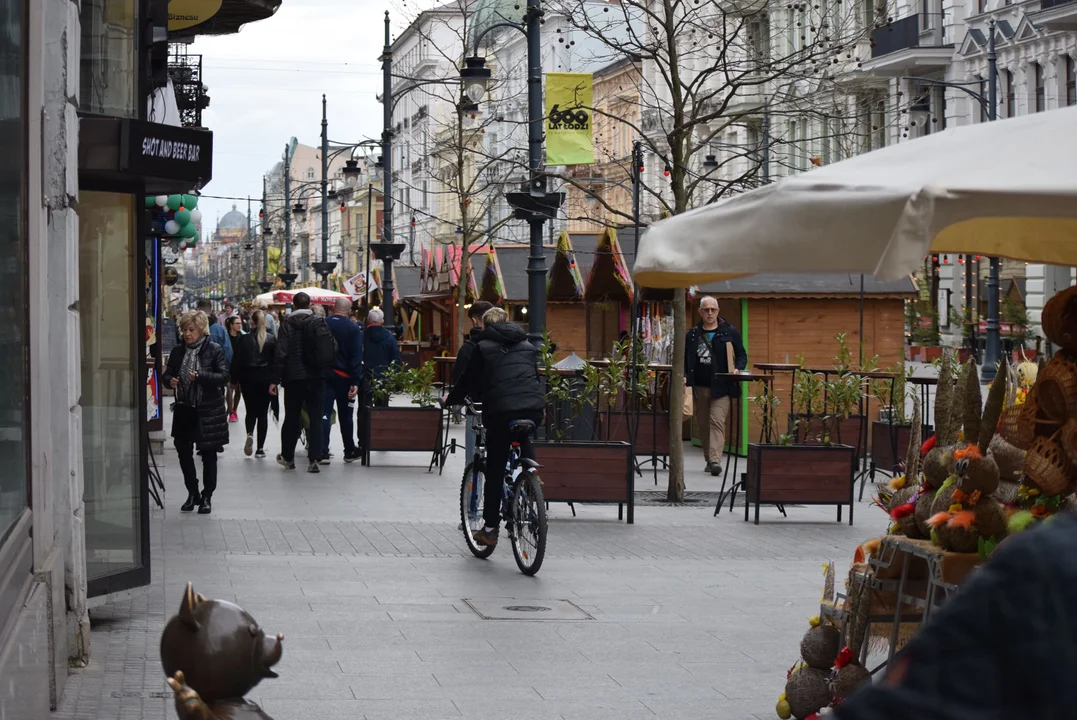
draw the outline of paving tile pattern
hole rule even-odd
[[[617,522],[615,506],[577,505],[575,518],[565,505],[552,505],[547,563],[535,579],[518,574],[506,542],[488,562],[471,558],[456,529],[457,479],[462,471],[461,456],[453,456],[443,476],[426,472],[425,458],[398,454],[375,456],[376,467],[331,465],[319,475],[284,471],[269,462],[242,458],[236,441],[221,462],[221,479],[212,516],[180,515],[182,483],[171,451],[161,462],[168,493],[165,509],[153,511],[153,584],[92,612],[93,644],[90,666],[72,672],[56,720],[161,720],[175,717],[158,656],[159,632],[177,608],[188,580],[201,594],[240,603],[270,632],[286,634],[279,678],[259,685],[250,696],[277,720],[390,719],[480,717],[569,720],[667,718],[671,720],[769,718],[808,617],[817,613],[822,561],[847,562],[856,543],[881,532],[886,518],[860,503],[855,527],[836,523],[833,508],[790,508],[788,520],[768,508],[759,527],[743,522],[742,510],[713,517],[713,507],[638,507],[635,526]],[[523,604],[569,599],[593,620],[483,620],[464,599]],[[689,474],[691,490],[717,491],[714,478]],[[640,490],[654,490],[652,475],[636,480]]]

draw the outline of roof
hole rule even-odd
[[[217,230],[233,230],[240,229],[244,230],[248,229],[248,217],[237,209],[237,205],[233,204],[232,209],[218,220],[217,225]]]
[[[527,245],[496,245],[495,250],[502,273],[505,287],[505,296],[504,300],[510,302],[527,300],[528,294],[528,285],[526,269],[530,250]],[[551,246],[544,246],[547,269],[551,266],[554,256],[555,248]]]
[[[813,297],[817,298],[859,296],[861,275],[847,274],[805,274],[759,274],[727,281],[707,284],[699,287],[699,293],[739,297]],[[912,278],[891,282],[882,282],[870,275],[863,275],[865,296],[902,298],[916,294]]]

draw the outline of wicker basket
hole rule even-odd
[[[1074,475],[1074,468],[1066,453],[1056,439],[1057,433],[1050,438],[1037,437],[1027,451],[1025,461],[1025,475],[1047,496],[1053,496],[1061,493],[1069,487]]]
[[[1060,353],[1053,358],[1038,376],[1034,391],[1039,417],[1061,424],[1071,417],[1077,417],[1077,364]]]
[[[1005,410],[1002,417],[1000,435],[1009,444],[1021,450],[1027,450],[1033,441],[1035,430],[1035,417],[1037,408],[1034,397],[1031,393],[1024,404],[1010,407]]]
[[[1063,427],[1059,435],[1059,440],[1062,447],[1066,452],[1071,462],[1077,467],[1077,420],[1071,418]]]
[[[1077,287],[1071,287],[1052,296],[1044,306],[1041,316],[1041,324],[1043,332],[1052,343],[1066,350],[1077,353]]]

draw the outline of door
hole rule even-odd
[[[89,598],[149,584],[149,549],[148,501],[143,436],[146,420],[145,342],[145,250],[140,236],[137,194],[85,191],[80,192],[80,245],[79,272],[80,290],[82,411],[86,556]]]

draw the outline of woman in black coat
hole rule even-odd
[[[169,356],[163,381],[175,391],[172,434],[189,496],[180,511],[188,512],[198,506],[200,515],[212,512],[211,499],[217,484],[217,455],[229,441],[229,435],[224,390],[229,378],[229,366],[221,348],[209,340],[209,322],[204,312],[194,311],[183,315],[178,322],[185,343],[174,348]],[[194,455],[196,445],[203,463],[203,489],[200,493]]]
[[[265,313],[261,310],[254,310],[251,321],[251,332],[240,337],[233,363],[233,376],[239,381],[246,410],[245,416],[246,436],[244,454],[249,457],[253,454],[258,458],[265,458],[264,445],[267,436],[268,416],[272,397],[269,390],[273,380],[276,340],[267,330]],[[256,452],[254,434],[257,427]]]

